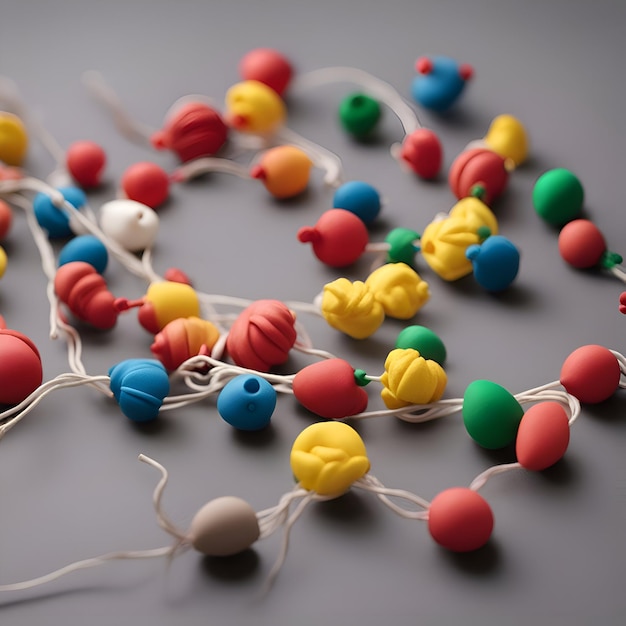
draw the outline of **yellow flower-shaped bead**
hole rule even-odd
[[[487,147],[506,159],[511,159],[516,168],[527,159],[529,148],[529,143],[526,129],[518,119],[511,115],[507,115],[503,114],[496,117],[492,122],[484,139],[484,141]]]
[[[370,464],[363,441],[359,435],[353,428],[342,422],[320,422],[305,428],[295,440],[291,451],[290,460],[292,472],[303,488],[321,495],[338,496],[347,491],[354,482],[366,474],[370,468]]]
[[[449,213],[449,218],[463,221],[467,230],[476,233],[482,228],[488,228],[489,234],[494,235],[498,233],[498,224],[496,216],[486,204],[476,197],[465,197],[458,201],[452,208]]]
[[[443,394],[447,383],[447,375],[441,366],[435,361],[424,359],[417,350],[409,349],[394,349],[389,353],[385,362],[385,371],[381,377],[381,383],[385,386],[380,395],[388,409],[394,409],[413,404],[428,404],[439,400]]]
[[[325,285],[321,303],[321,311],[323,316],[332,327],[356,339],[361,339],[371,336],[382,324],[385,314],[383,307],[366,284],[361,281],[352,282],[345,278],[340,278]]]
[[[370,274],[364,283],[373,293],[375,298],[382,306],[386,315],[398,319],[411,319],[430,297],[429,286],[411,267],[404,263],[390,263],[382,266]]]

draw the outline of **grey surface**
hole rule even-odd
[[[501,230],[522,249],[522,269],[513,290],[500,297],[486,296],[470,279],[447,285],[419,264],[433,297],[414,321],[436,330],[449,348],[447,397],[460,397],[470,381],[487,377],[516,392],[557,379],[563,359],[580,344],[597,343],[623,351],[626,321],[616,307],[623,285],[610,276],[574,271],[559,259],[556,232],[538,219],[531,205],[532,184],[545,169],[565,166],[578,174],[586,189],[585,210],[606,235],[610,249],[623,252],[626,233],[623,202],[624,152],[624,3],[615,1],[327,2],[16,2],[3,0],[0,18],[0,73],[14,78],[32,108],[62,146],[82,137],[102,142],[109,156],[106,187],[89,196],[93,206],[113,197],[118,176],[134,161],[151,159],[171,169],[173,158],[143,150],[122,139],[80,84],[82,71],[99,68],[137,119],[157,128],[172,102],[186,93],[204,93],[220,100],[237,78],[237,62],[248,49],[264,45],[284,51],[300,72],[333,65],[356,66],[385,79],[408,98],[414,60],[422,54],[446,54],[473,64],[477,73],[457,111],[443,118],[421,112],[422,121],[441,135],[447,166],[468,141],[482,136],[495,114],[512,113],[528,125],[533,158],[516,172],[496,208]],[[623,624],[624,615],[626,488],[624,392],[598,407],[584,407],[565,459],[544,474],[510,473],[493,480],[483,492],[493,507],[497,524],[489,546],[475,554],[456,557],[436,547],[423,524],[398,518],[371,496],[351,493],[335,502],[311,506],[295,526],[286,563],[269,595],[260,594],[279,547],[276,536],[233,562],[204,559],[189,551],[168,566],[164,560],[114,563],[72,575],[39,589],[0,596],[0,623],[12,626],[42,624],[273,624]],[[135,459],[140,451],[161,461],[172,474],[163,506],[183,528],[208,498],[238,494],[259,510],[272,505],[293,485],[287,459],[292,441],[312,419],[290,397],[281,397],[270,430],[262,436],[239,436],[218,418],[213,400],[166,415],[155,429],[135,429],[114,406],[87,388],[53,393],[0,443],[0,583],[34,577],[71,562],[115,550],[132,550],[168,545],[169,539],[156,525],[150,498],[158,475]],[[311,301],[325,283],[342,274],[324,267],[295,238],[295,232],[330,207],[332,195],[316,173],[309,192],[299,202],[275,203],[260,185],[216,174],[203,182],[173,190],[154,253],[156,269],[182,267],[203,291],[247,297]],[[422,229],[438,211],[450,210],[454,199],[443,179],[429,184],[399,170],[386,148],[400,137],[400,127],[389,113],[378,142],[358,146],[339,131],[335,110],[350,84],[291,96],[289,126],[342,156],[347,178],[370,181],[388,198],[383,224],[371,232],[377,241],[394,225]],[[511,459],[509,454],[482,451],[469,440],[457,415],[426,426],[412,426],[387,418],[358,425],[372,461],[372,473],[388,486],[409,489],[429,499],[447,486],[466,485],[487,466]],[[68,369],[64,345],[48,339],[45,281],[22,215],[18,215],[6,246],[11,264],[0,286],[0,310],[11,326],[29,334],[42,351],[46,380]],[[85,361],[89,373],[103,373],[120,359],[148,354],[150,339],[129,313],[112,333],[85,333]],[[307,316],[314,342],[377,374],[403,323],[387,321],[371,340],[354,342]],[[114,293],[137,298],[146,287],[113,262],[106,275]],[[32,174],[45,177],[53,167],[49,156],[35,141],[27,165]],[[343,273],[354,279],[367,275],[367,260]],[[295,356],[284,369],[294,371],[305,362]],[[373,387],[370,406],[381,406]]]

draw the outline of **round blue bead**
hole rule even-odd
[[[276,405],[276,391],[269,382],[257,375],[248,375],[242,374],[229,381],[220,392],[217,399],[217,409],[220,415],[225,421],[238,430],[253,431],[259,430],[268,425]]]
[[[59,254],[58,263],[59,266],[76,261],[81,261],[86,262],[93,266],[99,274],[103,274],[108,264],[108,252],[105,245],[94,235],[79,235],[70,240],[68,243],[64,245]]]
[[[372,223],[378,215],[381,209],[381,200],[378,191],[372,186],[367,183],[359,181],[351,181],[342,185],[336,190],[333,200],[333,208],[339,208],[350,211],[356,215],[366,224]]]
[[[475,279],[486,290],[492,292],[504,291],[514,280],[518,273],[520,261],[520,253],[514,244],[506,238],[500,235],[489,236],[481,245],[476,244],[469,246],[466,251],[466,257],[471,260]]]
[[[48,232],[49,237],[56,238],[70,237],[73,234],[69,224],[69,219],[68,215],[53,204],[50,196],[44,193],[38,193],[35,197],[33,203],[34,214],[40,226]],[[60,187],[58,190],[68,202],[78,209],[87,204],[87,199],[84,193],[81,189],[74,187]]]

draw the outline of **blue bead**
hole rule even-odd
[[[163,365],[155,359],[128,359],[117,364],[110,368],[109,373],[111,390],[120,407],[122,413],[132,421],[145,422],[154,420],[157,416],[164,399],[169,393],[170,388],[169,377]]]
[[[432,58],[432,69],[428,74],[415,77],[412,83],[411,92],[414,99],[425,108],[439,112],[443,112],[450,108],[460,96],[465,86],[465,81],[459,73],[459,65],[457,61],[448,57],[439,56]]]
[[[73,234],[69,224],[69,218],[67,214],[53,204],[50,196],[44,193],[39,193],[35,196],[33,204],[34,213],[38,223],[42,228],[48,232],[49,237],[54,238],[59,238],[68,237]],[[78,209],[87,204],[87,199],[83,191],[75,187],[60,187],[58,190],[68,202]]]
[[[108,252],[105,245],[94,235],[80,235],[70,240],[60,251],[58,261],[59,266],[76,261],[81,261],[86,262],[93,266],[99,274],[103,274],[108,264]]]
[[[276,391],[269,382],[259,376],[243,374],[236,377],[229,381],[220,392],[217,399],[217,409],[220,415],[225,421],[238,430],[253,431],[259,430],[268,425],[276,405]]]
[[[378,215],[381,209],[381,200],[378,191],[372,186],[364,182],[358,181],[351,181],[342,185],[336,190],[333,200],[333,208],[339,208],[350,211],[356,215],[366,224],[372,223]]]
[[[483,243],[469,246],[466,251],[466,257],[471,260],[475,279],[486,291],[497,292],[506,289],[516,277],[519,269],[520,253],[513,243],[501,235],[489,236]]]

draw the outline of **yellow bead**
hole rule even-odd
[[[525,161],[528,156],[528,138],[526,130],[522,123],[518,119],[511,115],[498,115],[492,122],[484,139],[484,141],[488,148],[492,150],[501,156],[512,161],[516,167]]]
[[[383,307],[366,284],[361,281],[352,282],[345,278],[340,278],[324,286],[321,307],[322,314],[330,326],[356,339],[361,339],[371,336],[382,324],[385,315]]]
[[[3,247],[0,246],[0,277],[1,279],[6,270],[7,264],[7,256],[5,251]]]
[[[413,404],[429,404],[440,399],[444,392],[447,382],[447,375],[441,366],[433,360],[424,359],[417,350],[409,349],[395,349],[389,353],[385,362],[385,371],[381,377],[381,383],[385,386],[380,395],[388,409],[394,409]]]
[[[20,166],[25,158],[28,146],[28,137],[26,129],[22,121],[16,115],[5,112],[0,112],[0,161],[10,166]]]
[[[411,267],[404,263],[390,263],[380,267],[370,274],[365,283],[373,293],[375,298],[382,306],[386,315],[398,319],[411,319],[417,312],[430,298],[429,286]]]
[[[235,128],[241,132],[269,135],[275,132],[284,122],[286,118],[286,108],[284,102],[274,90],[262,83],[252,80],[248,80],[236,84],[227,91],[226,98],[227,119]]]
[[[498,233],[498,224],[496,216],[486,204],[476,197],[465,197],[457,202],[452,208],[449,213],[450,218],[462,220],[468,230],[476,232],[481,228],[485,228],[489,229],[490,234],[494,235]]]
[[[291,468],[294,475],[303,488],[321,495],[339,496],[348,490],[353,483],[369,471],[370,464],[363,441],[354,429],[342,422],[320,422],[312,425],[303,430],[294,442],[290,457]]]
[[[149,287],[145,295],[146,300],[153,304],[156,321],[160,329],[163,328],[170,322],[178,318],[195,317],[200,317],[200,310],[198,298],[194,289],[190,286],[186,284],[170,281],[154,282]]]

